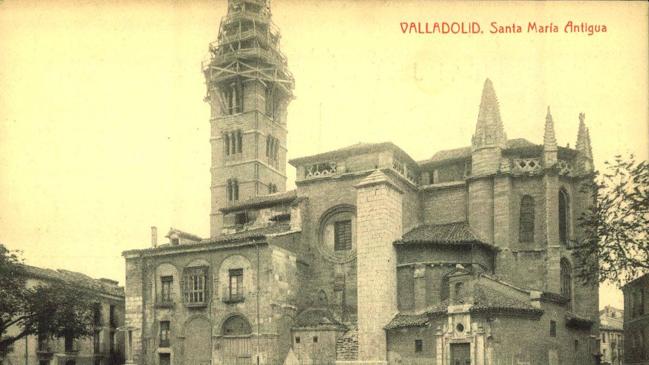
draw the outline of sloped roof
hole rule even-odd
[[[284,192],[265,195],[254,197],[244,200],[232,205],[220,209],[222,212],[226,213],[238,210],[250,208],[260,208],[264,207],[271,206],[283,203],[288,203],[292,202],[297,198],[297,194],[296,190],[292,190]]]
[[[335,319],[333,315],[329,310],[320,308],[312,308],[302,311],[297,317],[295,326],[292,328],[315,328],[319,327],[324,328],[333,328],[344,329],[345,327],[342,323]]]
[[[231,242],[249,239],[260,238],[265,238],[266,235],[282,233],[287,232],[291,230],[290,224],[286,223],[280,223],[268,226],[255,229],[247,230],[234,233],[230,234],[225,234],[214,239],[206,240],[203,242],[216,243],[222,243]]]
[[[424,313],[416,314],[404,314],[398,313],[384,328],[389,330],[393,329],[413,327],[423,327],[429,324],[429,320],[428,316]]]
[[[533,307],[528,301],[523,301],[513,297],[507,296],[502,292],[490,288],[486,286],[477,284],[474,288],[474,304],[470,311],[475,312],[480,312],[491,311],[527,313],[540,315],[544,312],[541,309]]]
[[[23,265],[26,275],[32,277],[45,280],[56,280],[95,291],[101,293],[120,297],[124,297],[124,288],[119,286],[109,284],[98,279],[94,279],[84,274],[61,269],[55,270],[36,267],[28,265]]]
[[[453,161],[454,160],[465,159],[471,157],[471,146],[439,151],[434,154],[430,159],[420,161],[417,163],[421,166],[422,165],[435,164]],[[515,149],[538,146],[523,138],[518,138],[516,139],[508,139],[506,149]]]
[[[539,316],[543,314],[543,310],[534,307],[528,302],[509,296],[504,292],[499,291],[480,284],[476,282],[473,288],[473,302],[469,311],[472,313],[483,313],[487,312],[494,313],[514,314],[535,316]],[[429,307],[420,313],[407,313],[409,312],[398,313],[385,327],[385,329],[392,329],[412,327],[422,327],[430,325],[430,319],[440,316],[446,315],[448,311],[449,302],[448,299]]]
[[[453,223],[434,225],[421,225],[416,227],[403,235],[401,239],[395,242],[396,245],[421,244],[465,245],[466,244],[479,244],[493,249],[497,248],[490,244],[483,242],[472,230],[467,222],[455,222]]]
[[[579,315],[578,314],[569,312],[565,315],[566,325],[571,328],[586,329],[590,329],[595,322],[593,319]]]
[[[376,152],[388,149],[394,151],[402,157],[404,157],[408,162],[416,165],[417,163],[404,151],[396,145],[391,142],[371,143],[365,143],[361,142],[359,143],[318,154],[296,158],[289,160],[289,164],[290,164],[296,167],[301,164],[306,163],[332,159],[337,158],[343,158],[354,155],[371,152]]]

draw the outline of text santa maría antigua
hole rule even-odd
[[[558,25],[552,22],[548,23],[542,23],[530,21],[525,24],[514,23],[506,24],[502,24],[494,21],[489,24],[487,32],[491,34],[535,33],[581,33],[589,35],[607,32],[607,26],[603,24],[590,24],[586,22],[577,22],[569,21],[562,25]],[[476,34],[485,33],[482,26],[477,22],[401,22],[400,25],[402,33],[407,34]]]

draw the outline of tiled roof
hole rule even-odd
[[[293,201],[297,198],[297,194],[296,190],[291,190],[285,192],[259,196],[250,198],[246,200],[241,201],[235,204],[222,208],[221,207],[221,211],[225,213],[248,208],[259,208],[263,207],[270,206],[282,203],[288,203]]]
[[[602,324],[600,326],[600,330],[615,331],[623,332],[623,327],[621,326],[614,326]]]
[[[154,253],[175,250],[206,248],[217,248],[238,247],[243,244],[253,244],[262,242],[266,239],[267,235],[283,233],[292,231],[289,223],[281,223],[263,227],[229,234],[225,234],[213,239],[205,239],[198,243],[174,245],[168,244],[164,244],[157,247],[153,247],[124,251],[122,255],[138,254],[143,253]]]
[[[566,326],[572,328],[586,329],[590,329],[595,322],[595,321],[589,318],[573,313],[568,312],[565,317],[566,322]]]
[[[428,325],[429,322],[428,317],[425,313],[417,314],[404,314],[398,313],[385,327],[385,329],[393,329],[413,327],[422,327]]]
[[[373,143],[361,143],[363,142],[330,151],[309,156],[301,157],[289,160],[289,164],[290,164],[296,167],[301,164],[313,161],[319,161],[336,158],[343,158],[354,155],[371,152],[376,152],[388,149],[396,152],[410,163],[417,164],[406,152],[391,142]]]
[[[429,159],[417,162],[420,165],[436,164],[438,163],[455,160],[469,158],[471,155],[471,146],[439,151],[436,153]],[[536,145],[523,138],[519,138],[517,139],[511,139],[507,141],[507,149],[518,149],[520,148],[536,146]]]
[[[516,298],[510,297],[501,292],[482,285],[475,285],[474,290],[474,304],[470,311],[475,312],[481,312],[490,311],[527,313],[540,315],[544,312],[541,309],[533,307],[528,301],[523,301]]]
[[[216,243],[222,243],[238,241],[244,240],[246,239],[263,238],[270,234],[275,234],[287,232],[291,230],[290,224],[286,223],[282,223],[278,224],[275,224],[268,226],[255,229],[247,230],[229,234],[225,234],[213,239],[203,241],[203,242]]]
[[[88,289],[101,293],[120,297],[124,297],[124,288],[106,283],[98,279],[94,279],[84,274],[60,269],[56,270],[34,267],[35,266],[24,265],[26,275],[36,278],[46,280],[56,280]]]
[[[429,306],[426,310],[421,313],[414,314],[412,313],[398,313],[385,327],[385,329],[393,329],[411,327],[422,327],[429,324],[429,319],[435,317],[446,314],[449,305],[448,298],[435,305]]]
[[[474,302],[469,310],[473,313],[482,313],[486,312],[529,315],[534,316],[539,316],[543,314],[542,310],[534,307],[528,302],[506,295],[506,293],[475,283],[474,288],[473,296]],[[445,300],[428,308],[421,313],[398,313],[385,327],[385,329],[392,329],[412,327],[421,327],[429,325],[430,318],[446,315],[448,311],[449,301]]]
[[[415,228],[404,234],[402,238],[394,243],[399,245],[424,243],[435,244],[460,245],[467,244],[478,244],[486,246],[490,248],[495,248],[493,245],[483,242],[471,229],[467,222],[457,222],[448,224],[434,225],[422,225]]]
[[[302,312],[297,316],[295,326],[292,328],[305,328],[326,327],[330,327],[343,329],[344,325],[340,322],[334,318],[333,314],[329,311],[325,309],[315,308],[317,309],[307,309]]]

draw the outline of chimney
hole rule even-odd
[[[153,248],[157,247],[157,227],[155,226],[151,226],[151,244]]]

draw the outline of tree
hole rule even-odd
[[[73,339],[89,336],[94,333],[94,316],[97,304],[95,295],[87,289],[56,279],[46,281],[31,287],[27,285],[25,268],[17,253],[8,250],[4,245],[0,244],[0,360],[14,342],[26,336],[33,335],[39,335],[47,338],[62,337]],[[9,333],[10,327],[15,329]]]
[[[579,218],[579,225],[584,233],[584,239],[577,243],[573,254],[578,263],[576,276],[585,282],[606,282],[621,285],[649,271],[649,164],[645,161],[637,162],[632,154],[627,158],[617,155],[613,162],[605,162],[606,169],[603,174],[595,173],[592,179],[583,186],[583,192],[588,192],[592,194],[594,204]]]

